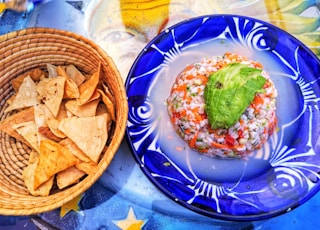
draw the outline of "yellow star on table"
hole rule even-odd
[[[60,217],[63,217],[68,213],[73,210],[74,211],[79,211],[80,209],[78,205],[78,204],[82,197],[82,194],[80,194],[80,195],[76,197],[72,200],[63,205],[62,206],[60,209]]]
[[[140,220],[136,219],[136,217],[134,211],[132,207],[131,206],[128,212],[128,213],[127,218],[119,221],[113,221],[120,229],[125,230],[140,230],[143,225],[145,222],[144,220]]]

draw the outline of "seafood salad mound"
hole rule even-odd
[[[262,147],[275,130],[277,124],[276,111],[276,102],[277,92],[273,83],[268,74],[263,70],[263,66],[258,62],[250,60],[246,57],[241,55],[231,53],[227,53],[222,56],[216,56],[203,59],[186,67],[177,77],[171,89],[170,94],[166,101],[169,116],[172,124],[177,134],[193,149],[204,155],[234,158],[238,158]]]

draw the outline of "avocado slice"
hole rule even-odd
[[[266,81],[266,79],[261,74],[262,70],[250,67],[247,65],[239,63],[233,63],[226,66],[209,76],[207,84],[204,91],[205,107],[209,122],[213,129],[220,128],[229,128],[238,121],[243,113],[253,100],[256,93],[263,92],[262,88]]]

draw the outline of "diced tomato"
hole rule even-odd
[[[264,99],[263,98],[259,96],[255,96],[253,104],[254,103],[256,105],[263,104],[264,103]]]
[[[243,130],[238,130],[238,134],[239,138],[243,138]]]
[[[232,136],[228,135],[226,137],[226,144],[229,146],[234,146],[235,142],[235,140]]]
[[[189,145],[191,148],[195,148],[197,146],[195,146],[198,135],[198,133],[195,133],[194,137],[190,140],[189,141]]]

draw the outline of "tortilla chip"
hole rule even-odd
[[[37,86],[37,90],[39,94],[41,99],[44,103],[50,110],[55,117],[58,113],[60,108],[60,105],[62,101],[64,93],[64,87],[66,79],[65,77],[54,77],[56,78],[51,78],[45,79],[39,82]]]
[[[70,78],[67,78],[66,80],[64,96],[63,98],[68,98],[70,99],[79,98],[80,94],[78,88],[78,87],[74,81]]]
[[[102,82],[102,87],[106,95],[112,102],[112,103],[116,103],[114,101],[114,98],[107,85],[103,83]]]
[[[49,112],[50,112],[46,105],[42,104],[40,104],[35,106],[34,107],[34,118],[35,124],[37,128],[37,130],[41,127],[46,127],[48,126],[46,120],[46,113]],[[41,140],[49,139],[46,136],[38,132],[38,147],[40,144]]]
[[[96,89],[95,91],[91,97],[86,103],[88,103],[95,100],[100,99],[100,94]]]
[[[115,121],[116,119],[115,114],[115,110],[114,105],[112,101],[102,90],[98,89],[98,91],[101,95],[102,96],[102,100],[106,106],[107,109],[110,115],[112,120]]]
[[[32,148],[38,152],[39,152],[38,141],[38,131],[36,125],[34,121],[30,121],[26,122],[13,125],[12,128],[16,130],[20,135],[24,137],[24,138],[29,144]]]
[[[57,76],[69,78],[69,77],[66,72],[63,66],[56,66],[56,68]]]
[[[59,123],[58,119],[55,118],[47,106],[43,104],[40,104],[34,107],[35,121],[38,131],[38,144],[39,142],[40,144],[41,140],[49,139],[57,141],[59,141],[64,138],[65,138],[65,135],[57,128]],[[57,118],[63,117],[63,118],[67,117],[66,114],[66,110],[61,108],[65,106],[61,103],[60,107],[61,107],[57,116]]]
[[[76,116],[81,117],[86,117],[95,116],[97,107],[99,102],[99,99],[97,99],[82,105],[78,105],[77,101],[75,100],[69,100],[65,105],[68,111],[69,111]]]
[[[108,137],[107,126],[107,115],[103,114],[105,115],[90,117],[84,117],[80,118],[76,117],[67,118],[62,120],[61,121],[58,127],[61,131],[75,143],[93,162],[98,162],[101,153],[106,143]]]
[[[58,142],[62,140],[63,139],[57,136],[51,131],[49,127],[39,127],[38,129],[38,133],[45,137],[46,139],[50,139],[54,141]]]
[[[80,160],[83,162],[89,162],[91,161],[85,153],[81,150],[78,147],[71,139],[67,138],[66,138],[59,142],[59,144],[66,148],[75,156]]]
[[[60,121],[61,120],[67,117],[68,117],[67,112],[67,110],[65,106],[65,101],[62,101],[61,105],[60,106],[59,112],[58,112],[57,116],[55,116],[56,119]]]
[[[64,133],[59,130],[58,128],[59,122],[60,124],[59,120],[58,120],[54,118],[48,118],[47,123],[50,130],[52,134],[56,136],[58,139],[62,139],[66,137]]]
[[[74,98],[78,98],[80,95],[79,91],[78,86],[68,74],[67,74],[62,66],[57,66],[57,72],[58,76],[65,77],[66,79],[64,91],[64,95],[63,98],[74,99]]]
[[[30,76],[26,76],[23,80],[23,81],[14,99],[8,107],[6,108],[5,112],[7,112],[18,109],[21,109],[33,106],[40,103],[40,102],[36,88],[36,84],[33,81]]]
[[[48,78],[54,78],[58,76],[57,69],[57,67],[56,66],[49,63],[48,62],[46,66],[47,68],[48,74]]]
[[[66,169],[58,173],[56,178],[57,180],[57,184],[59,189],[62,189],[66,187],[75,183],[79,182],[79,179],[86,175],[85,172],[82,171],[78,169],[74,166],[71,167]]]
[[[38,81],[46,76],[46,73],[42,70],[39,68],[35,68],[17,77],[12,80],[11,79],[11,84],[16,93],[19,89],[25,77],[30,76],[31,78],[34,82]]]
[[[88,175],[90,175],[96,172],[97,170],[97,163],[95,163],[91,161],[89,162],[78,162],[75,166],[75,167],[84,172]]]
[[[34,180],[35,176],[34,175],[39,159],[37,159],[32,163],[28,165],[28,166],[24,168],[23,173],[23,178],[26,186],[30,194],[31,194],[34,196],[48,196],[52,187],[54,179],[54,176],[50,177],[49,179],[36,189],[34,189]]]
[[[67,66],[66,66],[65,70],[66,72],[70,77],[77,85],[78,86],[83,83],[86,79],[82,73],[73,65],[69,65]]]
[[[13,104],[12,103],[15,99],[16,98],[16,94],[13,94],[11,97],[6,100],[6,103],[9,105]]]
[[[34,106],[34,120],[37,126],[38,127],[47,126],[46,119],[46,113],[51,113],[49,109],[46,105],[42,104],[37,104],[39,105]]]
[[[103,115],[101,114],[106,114],[107,116],[107,131],[109,132],[111,128],[112,124],[112,121],[111,116],[108,112],[107,108],[106,108],[105,104],[99,103],[96,111],[96,116]]]
[[[59,144],[51,140],[42,140],[40,144],[39,162],[35,170],[34,183],[34,189],[36,189],[42,184],[57,173],[62,171],[76,164],[78,160],[70,151]]]
[[[8,117],[0,123],[0,130],[1,130],[6,133],[18,140],[32,147],[13,127],[16,124],[32,121],[34,120],[34,109],[35,108],[31,107],[30,108],[20,111]]]
[[[65,107],[65,103],[62,101],[61,105],[60,103],[60,108],[58,113],[56,117],[47,109],[45,112],[47,126],[49,127],[52,133],[53,134],[57,137],[60,138],[64,138],[66,137],[63,132],[61,132],[58,128],[58,127],[60,120],[61,120],[68,117],[66,108]]]
[[[83,104],[87,103],[94,93],[95,93],[97,85],[99,84],[100,77],[101,65],[99,65],[98,71],[91,75],[91,77],[86,81],[80,85],[79,86],[80,97],[77,100],[79,105],[83,105]]]
[[[108,113],[108,111],[104,103],[99,103],[97,107],[96,114],[96,116],[101,115],[107,113]]]
[[[28,160],[30,164],[34,163],[34,162],[38,161],[39,153],[40,152],[38,152],[33,149],[32,149],[29,155],[29,159]]]

